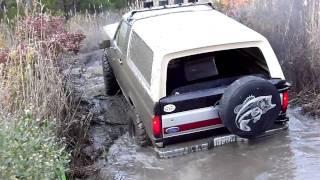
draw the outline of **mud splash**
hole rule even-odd
[[[152,148],[139,148],[133,144],[127,134],[120,137],[110,149],[106,157],[107,163],[105,167],[100,171],[99,178],[104,179],[129,180],[133,179],[140,180],[161,180],[165,179],[169,180],[228,179],[255,179],[259,180],[270,179],[320,179],[320,175],[318,172],[320,168],[320,134],[319,130],[320,126],[320,121],[301,115],[299,108],[289,110],[290,122],[289,131],[257,141],[245,143],[241,142],[227,145],[205,152],[201,152],[181,157],[165,160],[157,158]]]

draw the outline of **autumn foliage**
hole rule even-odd
[[[8,47],[6,48],[0,49],[0,63],[3,63],[10,59],[10,55],[17,52],[21,56],[26,56],[24,49],[32,47],[36,45],[39,53],[41,53],[44,55],[49,53],[57,56],[62,53],[69,52],[77,53],[80,49],[81,43],[86,37],[81,33],[71,33],[66,30],[65,25],[64,18],[60,17],[45,15],[39,15],[37,16],[31,16],[23,17],[17,21],[14,34],[15,42],[14,48],[9,49]]]
[[[236,8],[246,5],[246,4],[251,2],[253,0],[220,0],[220,3],[224,5],[225,6],[232,8]]]

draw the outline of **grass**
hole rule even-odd
[[[75,124],[82,124],[77,120],[73,119],[74,113],[74,103],[70,97],[71,93],[66,86],[66,82],[60,71],[59,62],[62,54],[78,52],[80,48],[80,44],[84,37],[81,33],[72,33],[67,31],[65,26],[64,19],[59,17],[54,17],[47,14],[36,14],[28,17],[19,17],[11,23],[11,27],[3,23],[0,26],[5,31],[1,31],[2,35],[0,53],[0,149],[0,164],[1,168],[0,179],[66,179],[66,175],[70,172],[68,167],[71,156],[66,147],[70,147],[70,140],[75,138],[70,136],[74,130],[70,128]]]
[[[16,19],[9,23],[5,20],[0,22],[0,158],[0,179],[66,179],[66,174],[81,174],[84,168],[90,166],[90,162],[74,162],[69,164],[70,159],[81,158],[80,150],[86,138],[90,117],[79,118],[77,113],[81,114],[83,110],[79,108],[79,100],[75,101],[59,66],[61,55],[80,51],[87,52],[97,49],[103,33],[101,29],[106,24],[114,22],[119,19],[121,12],[92,13],[74,14],[66,23],[58,18],[55,27],[62,28],[52,31],[53,27],[49,26],[43,30],[43,23],[33,23]],[[224,12],[256,30],[266,36],[274,48],[288,79],[292,82],[295,96],[294,103],[301,104],[306,111],[316,115],[320,115],[320,83],[318,79],[320,62],[320,27],[319,16],[320,6],[318,1],[312,0],[307,2],[295,0],[255,0],[247,3],[220,5]],[[87,37],[83,42],[86,46],[79,47],[83,39],[82,33]],[[68,148],[73,150],[72,154],[68,153]]]
[[[114,11],[110,11],[106,12],[103,12],[91,14],[87,12],[80,14],[81,13],[73,14],[67,23],[68,29],[72,32],[77,32],[79,31],[86,35],[86,38],[83,43],[86,45],[82,47],[81,51],[84,52],[88,52],[99,48],[98,46],[101,41],[102,41],[103,37],[107,37],[106,36],[103,31],[103,26],[107,25],[105,24],[116,23],[121,17],[122,11],[112,12]]]
[[[87,52],[97,49],[102,36],[102,27],[119,19],[119,13],[115,12],[73,14],[67,22],[62,18],[34,12],[31,16],[24,17],[18,16],[10,20],[4,19],[0,21],[0,130],[0,162],[0,179],[62,179],[80,177],[88,173],[92,164],[81,155],[81,147],[88,142],[87,132],[92,114],[84,115],[86,110],[80,107],[81,99],[75,99],[67,78],[61,74],[61,67],[63,56],[80,52]],[[80,47],[81,43],[86,45]]]
[[[319,91],[320,87],[320,82],[318,78],[320,75],[320,35],[320,20],[319,16],[320,8],[320,3],[316,0],[305,1],[295,0],[249,0],[240,4],[229,3],[235,0],[225,0],[229,2],[222,5],[222,8],[225,13],[264,35],[269,40],[277,55],[287,78],[292,84],[292,94],[296,95],[293,99],[293,103],[302,105],[305,111],[314,114],[320,115],[316,107],[320,107],[319,101],[320,97]]]

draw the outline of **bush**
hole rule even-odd
[[[63,53],[79,51],[81,43],[85,36],[80,33],[70,33],[65,28],[64,20],[62,18],[42,14],[34,16],[29,16],[22,18],[18,18],[18,22],[14,23],[15,27],[10,29],[14,38],[11,46],[0,49],[0,169],[0,179],[65,179],[65,173],[69,157],[65,151],[66,142],[60,140],[64,137],[68,138],[71,125],[78,122],[73,119],[73,112],[69,89],[65,85],[65,80],[61,72],[58,61]],[[24,110],[32,107],[28,113],[24,113]],[[11,116],[7,117],[9,113],[17,118]]]
[[[125,8],[130,4],[135,4],[139,1],[133,0],[71,0],[73,1],[67,0],[41,0],[42,5],[40,8],[35,1],[29,0],[22,1],[10,0],[0,0],[0,19],[5,18],[12,19],[18,15],[24,15],[26,8],[30,11],[40,11],[56,15],[60,15],[64,14],[66,17],[71,11],[72,13],[79,12],[87,12],[91,13],[102,12],[106,10],[120,9]],[[18,6],[17,4],[18,1]]]
[[[65,169],[69,161],[70,155],[65,152],[65,145],[55,138],[55,132],[56,124],[55,120],[37,120],[32,117],[31,111],[26,111],[22,118],[18,118],[0,119],[0,179],[66,179],[65,173],[67,169]]]
[[[43,48],[42,52],[54,51],[54,53],[59,54],[65,52],[73,52],[77,53],[79,51],[81,43],[85,38],[83,34],[78,32],[72,33],[68,32],[65,27],[65,23],[63,18],[58,16],[40,15],[36,16],[30,16],[24,17],[18,21],[16,31],[16,35],[17,39],[21,45],[30,44],[35,42],[40,43]]]
[[[47,15],[39,15],[37,16],[29,16],[21,19],[16,23],[15,32],[11,33],[15,35],[14,46],[12,47],[0,50],[0,60],[4,65],[0,74],[0,90],[4,95],[0,97],[0,106],[4,110],[11,112],[16,112],[25,109],[30,103],[35,105],[36,114],[40,118],[46,118],[53,117],[59,120],[62,112],[68,105],[66,91],[65,93],[64,81],[59,69],[57,60],[62,53],[69,52],[78,52],[80,48],[81,43],[85,36],[80,33],[69,33],[65,28],[63,19],[59,17],[54,17]]]

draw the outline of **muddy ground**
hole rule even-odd
[[[81,150],[84,155],[92,161],[96,169],[94,173],[87,173],[86,179],[145,180],[177,180],[236,179],[255,179],[259,180],[270,179],[320,179],[320,121],[313,118],[301,115],[299,108],[289,109],[290,122],[289,131],[253,142],[240,142],[219,147],[209,151],[196,153],[189,155],[166,160],[162,160],[158,159],[152,148],[140,148],[133,144],[128,135],[126,125],[128,121],[126,114],[129,110],[124,98],[120,95],[113,97],[108,97],[104,95],[104,88],[101,64],[102,50],[97,50],[92,52],[79,55],[68,59],[65,73],[70,75],[71,82],[76,93],[76,97],[82,99],[80,106],[84,106],[92,115],[90,120],[89,137],[90,143],[86,144]]]
[[[102,177],[112,177],[111,179],[161,180],[210,180],[215,179],[220,180],[238,180],[243,179],[247,180],[254,179],[258,180],[281,179],[301,179],[316,180],[320,179],[320,134],[319,130],[320,126],[320,121],[300,115],[300,108],[289,109],[290,123],[289,131],[253,142],[240,142],[223,146],[204,152],[200,152],[177,158],[158,160],[152,148],[140,148],[132,144],[127,135],[122,136],[112,145],[106,158],[109,165],[101,170]]]
[[[83,138],[83,140],[79,140],[75,150],[72,165],[72,176],[79,178],[84,178],[89,177],[98,172],[106,164],[105,157],[110,147],[119,137],[127,132],[128,119],[126,115],[129,110],[129,108],[126,101],[122,95],[118,95],[111,97],[105,96],[103,74],[101,63],[101,61],[103,54],[103,50],[94,50],[88,53],[83,52],[76,56],[64,57],[63,72],[66,78],[66,81],[71,92],[72,92],[71,97],[75,103],[74,107],[75,115],[80,128],[75,129],[84,132],[75,132],[72,134],[73,138]]]

